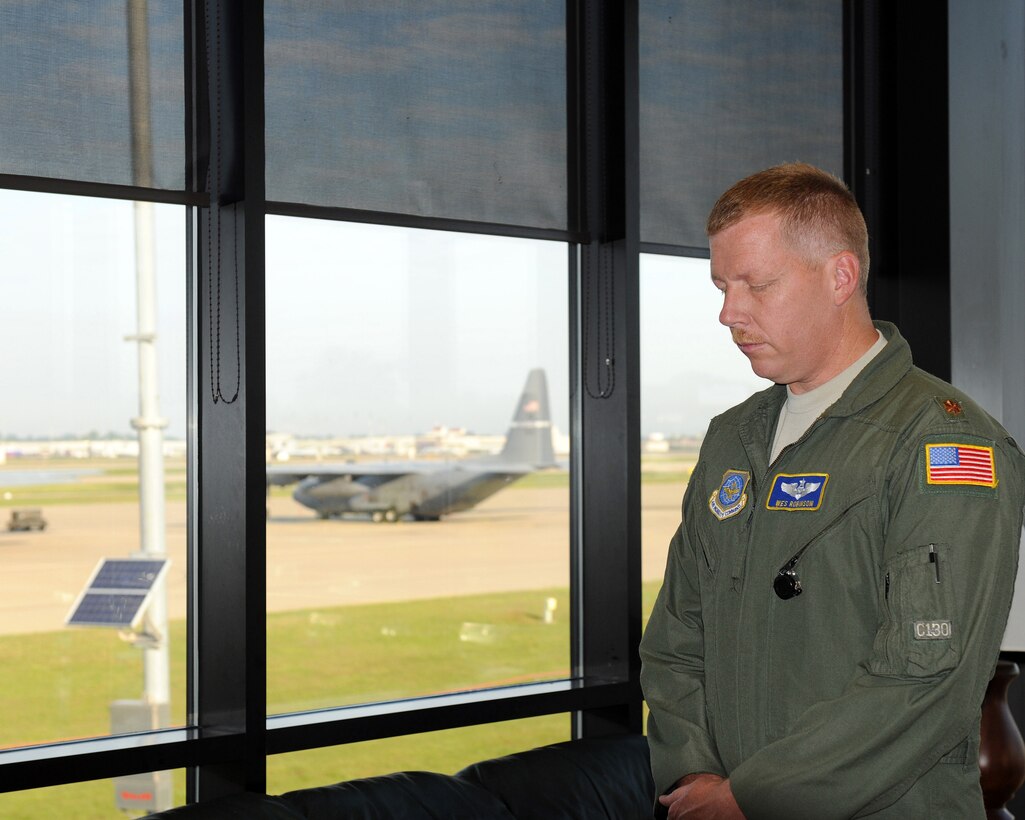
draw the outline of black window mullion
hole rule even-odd
[[[575,533],[573,573],[574,616],[573,667],[586,681],[604,679],[630,682],[630,696],[618,704],[574,713],[574,736],[591,736],[641,729],[638,647],[640,632],[639,284],[637,2],[581,0],[576,9],[578,67],[575,88],[578,146],[571,152],[579,166],[578,214],[585,239],[578,247],[577,317],[579,362],[575,401],[580,420],[574,477],[580,517]]]
[[[191,52],[198,55],[194,71],[206,93],[197,93],[193,114],[196,124],[199,180],[209,194],[209,207],[200,208],[196,240],[198,261],[197,386],[198,485],[193,601],[195,640],[192,703],[200,729],[242,734],[245,739],[236,758],[197,766],[190,773],[190,796],[201,801],[227,793],[265,790],[266,649],[265,602],[265,412],[263,298],[264,256],[263,111],[263,3],[248,0],[196,1],[197,39]]]

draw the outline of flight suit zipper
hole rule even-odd
[[[825,421],[825,416],[819,416],[797,440],[785,446],[771,463],[767,467],[757,484],[752,477],[750,492],[753,500],[757,486],[769,486],[769,477],[780,460],[794,447],[804,442],[813,431]],[[739,564],[733,571],[733,582],[735,591],[742,591],[743,581],[746,577],[747,567],[750,551],[750,530],[751,518],[749,514],[746,524],[748,530],[745,547],[742,554],[739,558]],[[743,606],[743,598],[740,605]],[[771,440],[768,445],[771,447]]]
[[[786,445],[768,466],[764,478],[766,478],[772,473],[774,468],[787,452],[798,445],[803,443],[812,432],[823,423],[826,417],[820,414],[797,440]]]

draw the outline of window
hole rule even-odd
[[[271,793],[279,794],[289,790],[320,786],[344,780],[410,770],[431,771],[453,774],[472,763],[548,744],[561,742],[570,739],[570,722],[565,714],[540,717],[377,740],[275,756],[268,760],[268,788]]]
[[[645,618],[652,606],[664,572],[668,544],[679,523],[681,501],[703,437],[711,418],[771,384],[753,374],[745,357],[734,347],[727,329],[717,322],[723,296],[711,283],[708,259],[647,255],[641,257],[641,400],[643,569]]]
[[[162,805],[179,805],[185,802],[185,771],[166,771],[135,774],[108,780],[88,780],[62,785],[0,794],[0,814],[11,820],[31,820],[43,816],[54,816],[117,820],[122,820],[126,817],[139,817]]]
[[[34,193],[0,191],[0,218],[9,234],[1,279],[7,312],[0,326],[0,379],[7,397],[0,440],[0,511],[3,515],[4,591],[0,615],[0,660],[5,670],[0,690],[6,713],[0,745],[10,747],[184,725],[186,712],[186,403],[184,211],[179,207]],[[105,574],[86,597],[90,579],[105,560],[133,576]]]
[[[277,217],[268,220],[267,305],[268,442],[268,709],[271,713],[416,696],[568,676],[569,670],[568,287],[566,246],[558,243]]]
[[[7,395],[19,398],[7,404],[0,453],[0,500],[10,526],[13,514],[38,510],[39,520],[5,533],[5,577],[10,589],[4,596],[0,645],[8,642],[3,685],[8,712],[3,746],[109,733],[109,700],[138,697],[143,688],[145,624],[120,623],[122,629],[67,626],[65,622],[101,558],[130,558],[145,549],[171,558],[165,584],[170,631],[180,633],[174,650],[177,722],[184,717],[183,621],[185,616],[185,485],[184,216],[179,208],[145,206],[140,217],[131,203],[6,191],[0,198],[1,217],[11,237],[2,276],[8,313],[0,328],[5,355],[0,362],[0,377]],[[151,219],[155,229],[155,350],[153,394],[145,397],[147,413],[160,419],[156,470],[168,498],[154,498],[155,543],[140,543],[150,524],[139,519],[140,442],[137,430],[140,408],[139,348],[151,344],[125,339],[139,336],[134,219]],[[85,689],[99,698],[88,704]],[[31,699],[18,709],[14,698]]]

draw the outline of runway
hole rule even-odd
[[[287,497],[269,499],[271,517],[267,523],[267,607],[276,611],[569,586],[569,534],[568,491],[564,488],[511,488],[500,492],[472,510],[435,522],[372,523],[365,521],[322,520]],[[138,549],[138,506],[128,503],[82,505],[55,505],[43,511],[50,525],[45,532],[13,533],[0,529],[0,635],[61,630],[66,616],[100,559],[129,557]],[[642,486],[642,576],[645,580],[661,578],[667,547],[678,522],[682,485],[654,482]],[[171,564],[167,580],[169,618],[186,617],[186,504],[170,502],[166,508],[167,551]]]

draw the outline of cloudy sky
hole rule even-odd
[[[568,320],[567,249],[560,243],[273,217],[267,224],[267,310],[268,428],[304,434],[409,433],[444,424],[489,433],[504,432],[528,369],[542,366],[547,372],[555,422],[565,430],[568,417]],[[0,192],[0,219],[6,226],[0,289],[7,310],[0,327],[1,435],[129,432],[129,419],[138,413],[136,345],[124,339],[136,331],[133,205],[123,202],[19,192]],[[720,296],[708,280],[707,261],[647,256],[642,259],[642,426],[645,432],[701,433],[710,415],[736,402],[761,385],[716,320]],[[184,208],[155,206],[160,412],[170,420],[169,435],[184,435],[186,413],[186,294]]]

